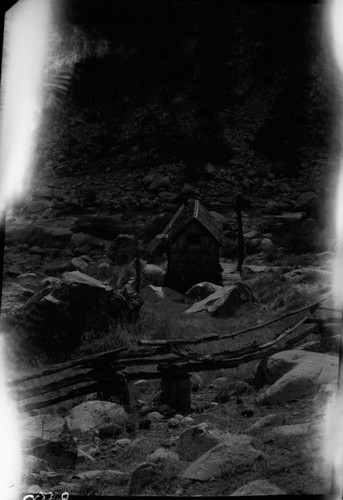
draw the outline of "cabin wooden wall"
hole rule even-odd
[[[219,265],[219,245],[210,232],[205,229],[202,225],[195,220],[193,220],[171,241],[168,256],[168,267],[166,279],[166,285],[183,293],[189,289],[193,285],[202,281],[209,281],[216,284],[221,284],[221,277]]]

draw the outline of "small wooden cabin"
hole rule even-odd
[[[205,208],[200,204],[198,200],[193,200],[186,205],[182,205],[163,232],[167,236],[168,246],[168,266],[164,284],[169,287],[184,293],[193,285],[203,281],[207,281],[221,285],[222,283],[221,268],[219,262],[220,248],[225,244],[225,239],[217,222]]]

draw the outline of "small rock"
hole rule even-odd
[[[100,484],[113,485],[113,486],[117,485],[121,485],[125,484],[128,480],[128,476],[126,473],[116,470],[91,470],[89,471],[81,472],[72,477],[82,480],[89,479],[99,481]]]
[[[143,450],[147,448],[149,444],[149,440],[145,437],[139,437],[132,441],[130,445],[129,444],[129,449],[132,451],[139,450],[139,451]]]
[[[154,191],[158,190],[162,188],[168,188],[169,184],[170,184],[170,180],[169,176],[157,176],[154,180],[149,186],[148,188],[150,191]]]
[[[36,245],[34,246],[32,246],[29,250],[29,252],[33,254],[44,255],[45,251],[40,247]]]
[[[262,238],[261,242],[260,243],[260,250],[268,254],[272,254],[276,252],[276,247],[273,243],[269,238]]]
[[[148,381],[144,379],[140,380],[138,380],[132,385],[131,390],[131,394],[137,396],[138,394],[145,393],[148,391],[149,385]]]
[[[173,202],[178,199],[178,195],[174,193],[166,191],[163,191],[159,193],[159,197],[162,202]]]
[[[79,257],[80,258],[73,258],[71,262],[71,269],[69,270],[74,270],[82,272],[85,272],[89,267],[89,265],[84,260]]]
[[[174,452],[164,448],[159,448],[147,457],[147,461],[153,463],[177,463],[179,462],[179,458],[178,454]]]
[[[192,424],[196,421],[192,418],[193,417],[187,416],[183,418],[181,422],[183,423],[181,424]]]
[[[196,460],[201,455],[221,442],[224,433],[223,433],[213,426],[211,426],[206,422],[186,429],[179,437],[176,444],[176,451],[182,459],[190,461]]]
[[[127,438],[123,438],[115,441],[115,445],[121,447],[121,448],[129,446],[132,442],[132,440]]]
[[[163,420],[163,415],[161,415],[161,413],[154,411],[155,412],[150,412],[146,417],[152,422],[158,422],[162,420]]]
[[[142,179],[142,183],[144,186],[148,186],[151,185],[154,181],[156,179],[157,175],[156,173],[152,173],[147,175]]]
[[[23,466],[23,471],[25,474],[29,474],[37,472],[45,471],[49,471],[50,469],[49,463],[45,460],[44,460],[32,455],[28,455],[24,457]]]
[[[133,472],[130,479],[129,486],[129,495],[138,495],[143,491],[144,487],[151,483],[154,478],[160,473],[159,467],[155,464],[148,462],[144,462],[139,465]]]
[[[245,240],[248,239],[250,240],[251,239],[261,238],[262,234],[259,231],[255,230],[251,230],[245,233],[244,234],[244,238]]]
[[[195,188],[189,184],[187,183],[185,183],[182,188],[181,190],[181,194],[186,195],[192,194],[193,193]]]
[[[245,432],[248,434],[257,434],[264,431],[274,425],[280,425],[284,424],[287,420],[287,415],[285,414],[279,414],[274,413],[264,416],[248,428]]]
[[[76,495],[80,494],[80,493],[82,486],[81,480],[77,482],[61,482],[57,484],[54,488],[54,493],[59,493],[68,492],[69,495]],[[39,490],[42,491],[42,490],[43,489]]]
[[[210,163],[207,163],[204,168],[205,173],[209,176],[213,176],[216,172],[216,168]]]
[[[267,201],[262,211],[262,213],[270,215],[276,215],[280,214],[282,210],[281,209],[278,203],[275,202],[270,200],[271,201]]]
[[[172,418],[170,419],[169,419],[168,423],[168,427],[171,428],[178,428],[180,424],[180,420],[176,418]]]
[[[158,409],[159,413],[161,413],[164,417],[169,418],[174,416],[176,412],[174,412],[176,411],[167,404],[162,404]]]
[[[32,484],[34,485],[30,485],[24,488],[27,493],[34,494],[38,494],[45,489],[36,484]]]
[[[78,233],[74,233],[71,238],[70,242],[70,246],[75,247],[81,247],[87,245],[91,242],[91,237],[87,234],[80,232]]]

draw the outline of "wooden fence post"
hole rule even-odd
[[[238,261],[237,270],[241,273],[245,255],[245,249],[243,232],[242,215],[241,211],[243,198],[240,194],[238,194],[235,199],[235,208],[237,217],[238,237]]]
[[[161,398],[161,404],[168,404],[173,409],[183,414],[189,413],[191,405],[191,388],[190,373],[176,373],[171,371],[167,371],[162,375],[161,386],[162,391]]]

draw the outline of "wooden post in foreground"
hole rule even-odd
[[[161,382],[162,395],[161,396],[161,404],[168,404],[170,408],[171,408],[183,415],[189,413],[191,405],[191,388],[190,373],[174,373],[171,371],[166,371],[163,375]]]

